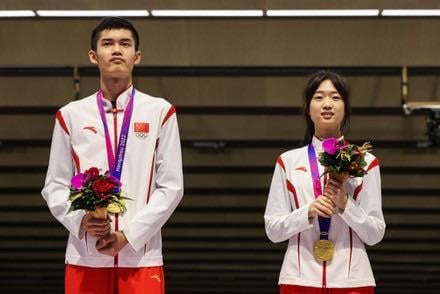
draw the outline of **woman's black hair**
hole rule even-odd
[[[334,72],[323,70],[324,71],[319,71],[311,75],[308,81],[305,89],[303,95],[304,102],[303,106],[303,110],[306,121],[306,130],[305,135],[303,140],[303,144],[306,145],[310,143],[315,132],[314,124],[310,116],[310,104],[313,97],[316,91],[322,82],[327,80],[331,81],[333,85],[341,96],[344,102],[344,117],[341,124],[341,130],[345,130],[349,124],[351,113],[351,108],[350,97],[347,85],[343,77],[338,74]]]

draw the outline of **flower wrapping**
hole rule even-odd
[[[362,177],[368,173],[365,169],[367,164],[365,158],[366,153],[372,150],[372,145],[368,142],[366,142],[361,146],[353,144],[349,144],[343,139],[337,139],[333,137],[323,140],[323,152],[320,153],[319,158],[319,162],[325,167],[325,171],[323,175],[329,174],[331,178],[335,179],[341,182],[343,182],[350,177]]]
[[[122,195],[121,188],[121,184],[119,180],[113,176],[108,171],[103,174],[100,174],[100,169],[93,167],[83,173],[79,173],[71,178],[71,182],[69,200],[71,204],[70,211],[81,209],[83,209],[91,212],[92,216],[96,218],[107,218],[107,211],[111,213],[123,213],[126,209],[125,200],[130,199]]]

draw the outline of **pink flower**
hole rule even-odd
[[[107,178],[108,181],[112,183],[116,186],[119,186],[120,188],[121,184],[120,179],[119,181],[116,177],[110,176],[111,177]]]
[[[337,139],[333,137],[332,137],[324,140],[322,145],[325,152],[329,154],[334,155],[340,151],[341,147]]]
[[[71,186],[76,189],[78,190],[83,188],[84,182],[84,178],[85,178],[83,173],[78,173],[78,174],[72,177],[71,182]]]
[[[114,186],[119,187],[121,186],[121,184],[120,180],[113,176],[109,173],[108,172],[105,174],[106,178],[105,179],[109,182],[113,184]]]

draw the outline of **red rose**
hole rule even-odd
[[[99,195],[100,194],[105,194],[113,190],[114,186],[115,185],[103,179],[99,179],[94,182],[92,187],[93,191]],[[99,197],[102,198],[104,197]]]
[[[99,175],[99,169],[95,167],[91,167],[93,168],[90,168],[84,172],[84,182],[88,183],[89,182],[96,179]]]

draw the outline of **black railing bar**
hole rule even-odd
[[[73,77],[73,66],[64,66],[0,66],[0,76],[16,76],[14,77],[21,76],[29,77],[36,76],[50,76],[48,77],[56,76],[60,76]]]
[[[183,148],[187,148],[211,151],[220,151],[226,148],[240,148],[238,149],[247,148],[277,148],[288,149],[295,148],[301,145],[301,140],[272,140],[256,139],[246,140],[202,139],[188,139],[180,141]],[[0,139],[0,148],[19,148],[42,147],[49,147],[51,140],[49,139]],[[375,148],[391,148],[408,149],[419,148],[420,140],[411,139],[401,140],[392,140],[378,139],[373,142]],[[357,144],[361,144],[364,142],[360,140],[353,140],[350,142]]]
[[[199,206],[181,206],[177,208],[176,213],[181,214],[193,214],[202,213],[204,214],[209,213],[242,214],[263,214],[265,207],[263,206],[248,206],[244,207],[239,205],[235,206],[219,206],[215,207],[202,204],[197,205]],[[440,208],[432,207],[414,207],[410,208],[394,207],[384,207],[383,210],[385,214],[421,215],[432,214],[430,215],[440,214]],[[42,213],[49,212],[46,206],[21,206],[0,205],[1,208],[9,213],[22,213],[27,212]],[[23,221],[13,221],[11,222],[5,221],[0,222],[0,227],[10,223],[23,225]],[[34,223],[40,225],[53,223],[55,221],[52,219]],[[221,226],[223,223],[219,221],[218,225]],[[420,228],[426,224],[419,224]],[[206,225],[209,227],[213,224],[210,223]],[[263,222],[262,218],[258,223]],[[211,198],[215,200],[215,197]],[[428,222],[426,225],[430,225]]]
[[[189,165],[185,165],[183,168],[185,174],[239,174],[243,173],[260,174],[272,173],[275,167],[271,165],[264,166],[260,165],[253,166],[249,165],[228,165],[224,166],[214,165],[207,166]],[[381,173],[384,174],[412,175],[416,174],[431,175],[440,174],[440,167],[436,166],[387,166],[381,166]],[[0,173],[41,173],[47,171],[47,165],[0,165]]]
[[[269,191],[269,187],[265,188],[253,188],[245,187],[235,188],[215,187],[205,188],[185,187],[185,195],[214,195],[218,196],[223,195],[267,195]],[[388,196],[413,196],[417,195],[432,196],[436,196],[440,195],[440,188],[382,188],[382,194]],[[34,193],[39,195],[43,186],[33,187],[27,187],[5,186],[0,188],[0,194],[9,194],[18,195]]]
[[[291,116],[298,115],[302,115],[302,108],[297,106],[176,106],[179,115],[273,115],[277,116],[284,115]],[[55,115],[55,114],[61,106],[0,106],[0,115]],[[360,107],[352,107],[352,115],[365,116],[404,116],[404,113],[401,107],[377,106],[367,107],[364,106]],[[423,111],[414,111],[414,115],[423,115]]]
[[[134,75],[143,76],[244,76],[306,76],[316,71],[325,69],[332,70],[347,76],[401,76],[401,66],[330,66],[326,65],[318,66],[151,66],[146,65],[134,67]],[[0,66],[0,76],[73,76],[74,65],[62,65],[60,66]],[[408,71],[410,75],[436,75],[440,74],[440,66],[408,66]],[[97,66],[87,65],[79,65],[78,68],[80,76],[98,76],[99,72]]]

